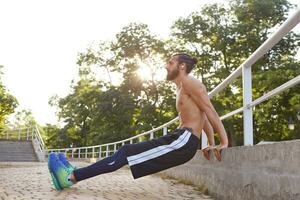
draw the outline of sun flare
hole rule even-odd
[[[143,80],[148,81],[152,79],[152,75],[153,73],[150,68],[151,67],[149,67],[145,65],[140,65],[139,69],[137,71],[138,76]]]
[[[139,63],[139,69],[137,71],[138,76],[143,80],[145,81],[149,81],[153,79],[155,81],[160,81],[165,80],[166,74],[166,70],[163,68],[159,68],[154,70],[149,66],[143,63]]]

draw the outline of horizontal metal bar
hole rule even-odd
[[[242,74],[242,65],[241,65],[233,72],[221,83],[216,87],[208,94],[210,98],[211,98],[221,91],[231,83]]]
[[[294,86],[295,85],[300,83],[300,75],[298,75],[298,76],[280,86],[271,91],[252,102],[248,105],[245,107],[249,108],[253,107],[270,98],[280,93],[289,88]],[[222,120],[223,120],[234,115],[239,113],[243,111],[244,107],[241,107],[231,112],[226,114],[219,118]]]
[[[256,106],[258,104],[259,104],[264,101],[280,93],[289,88],[294,86],[295,85],[300,83],[300,75],[298,75],[298,76],[289,81],[278,87],[269,92],[255,100],[247,106],[250,107],[248,108]]]
[[[270,98],[275,95],[276,95],[293,86],[300,83],[300,75],[298,75],[298,76],[280,86],[271,91],[264,95],[260,97],[251,103],[247,105],[247,108],[253,107]],[[166,124],[150,131],[146,132],[128,139],[112,143],[105,144],[87,147],[72,148],[58,149],[49,149],[45,150],[46,152],[53,151],[63,151],[68,150],[87,149],[98,147],[108,146],[111,145],[115,144],[119,144],[123,142],[129,141],[132,139],[134,139],[146,134],[150,134],[154,131],[160,130],[161,129],[167,125],[171,124],[172,123],[176,121],[174,120],[178,120],[178,117],[177,117]],[[223,120],[230,117],[243,111],[244,107],[242,107],[233,111],[222,116],[220,119]]]
[[[275,31],[273,33],[254,53],[252,53],[250,57],[242,64],[246,66],[246,67],[251,66],[259,59],[276,44],[291,30],[300,22],[300,9],[299,9],[290,17]]]
[[[212,97],[221,91],[231,83],[238,77],[241,75],[243,66],[247,67],[251,66],[259,59],[277,43],[291,30],[300,22],[300,9],[298,9],[295,13],[284,22],[261,46],[254,52],[233,72],[221,83],[210,92],[209,96]]]
[[[219,118],[222,120],[223,120],[234,115],[239,113],[243,111],[243,107],[239,108],[229,113],[224,115],[221,117]]]

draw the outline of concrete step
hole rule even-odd
[[[24,159],[36,159],[36,156],[34,155],[1,155],[0,159],[1,158],[2,159],[19,159],[17,160]]]
[[[37,162],[37,159],[35,158],[16,158],[12,157],[14,158],[0,158],[0,162]]]
[[[0,143],[0,162],[31,162],[38,161],[37,157],[34,151],[33,146],[31,141],[12,141],[4,140],[6,141],[1,140]]]
[[[32,144],[23,146],[17,146],[13,144],[10,144],[10,146],[4,145],[2,147],[1,143],[0,146],[1,144],[0,149],[4,149],[2,150],[7,149],[30,149],[32,146]]]
[[[9,148],[1,149],[0,147],[0,152],[33,152],[33,147],[29,148]]]
[[[27,142],[23,141],[18,142],[16,141],[12,142],[6,141],[0,141],[0,148],[27,148],[32,146],[32,142],[30,141],[25,141]]]
[[[36,157],[35,152],[28,152],[30,153],[26,152],[21,153],[23,152],[0,152],[0,158],[3,157],[25,157],[32,156]]]
[[[4,144],[2,145],[9,144],[17,144],[21,145],[26,144],[30,144],[31,142],[31,140],[0,140],[0,144]]]
[[[30,147],[26,147],[22,148],[18,147],[14,148],[13,147],[5,148],[0,147],[0,152],[3,151],[3,152],[6,151],[18,151],[27,150],[28,151],[33,149],[33,148],[31,145]]]

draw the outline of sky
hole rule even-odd
[[[78,52],[84,52],[86,48],[92,44],[113,39],[115,35],[125,26],[132,22],[139,22],[147,24],[151,32],[159,37],[164,38],[168,37],[170,28],[174,21],[180,17],[186,17],[192,12],[200,9],[206,3],[219,3],[223,0],[209,0],[211,1],[191,0],[117,0],[103,1],[95,0],[8,0],[10,1],[0,0],[0,65],[4,65],[2,80],[9,92],[16,97],[19,103],[18,110],[24,109],[31,110],[38,123],[43,125],[47,123],[56,124],[58,120],[55,114],[56,109],[50,106],[48,102],[51,96],[56,95],[63,97],[70,93],[70,89],[71,81],[77,77],[78,67],[76,63]],[[290,2],[300,4],[297,0],[290,0]]]

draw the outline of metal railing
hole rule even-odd
[[[19,140],[32,141],[33,146],[36,153],[38,157],[39,161],[43,161],[45,157],[45,145],[38,128],[39,127],[35,126],[33,127],[25,128],[21,128],[7,129],[1,132],[0,133],[0,139],[11,140]]]
[[[277,43],[300,22],[300,8],[280,26],[261,46],[218,86],[209,93],[209,97],[211,98],[221,91],[242,74],[243,80],[243,107],[235,110],[221,117],[222,121],[223,120],[236,114],[243,112],[244,134],[244,145],[253,145],[253,117],[252,108],[256,105],[293,86],[300,83],[300,75],[287,82],[255,100],[256,101],[252,101],[252,77],[251,66],[256,62]],[[178,117],[157,128],[138,135],[125,140],[112,143],[86,147],[75,148],[53,149],[44,150],[47,152],[45,153],[54,152],[63,152],[69,154],[70,157],[75,158],[99,158],[106,157],[115,152],[118,148],[118,147],[128,143],[140,142],[146,139],[151,139],[159,136],[159,132],[163,131],[163,134],[167,134],[167,130],[169,125],[177,121]],[[207,145],[207,141],[206,134],[202,134],[202,148]]]
[[[33,129],[33,140],[37,140],[35,141],[37,145],[38,146],[40,151],[44,152],[45,146],[44,142],[42,138],[39,130],[37,126],[36,125]]]
[[[23,128],[7,129],[3,130],[5,131],[0,132],[0,139],[13,140],[32,140],[34,136],[34,131],[32,127],[28,128]]]
[[[176,118],[161,126],[154,129],[127,139],[111,143],[104,144],[100,145],[84,147],[73,148],[51,149],[47,149],[45,150],[45,154],[49,154],[49,152],[62,152],[67,153],[69,157],[74,158],[101,158],[106,157],[113,153],[117,151],[117,149],[125,144],[131,144],[151,139],[156,138],[162,135],[166,135],[168,131],[168,126],[172,124],[178,120],[178,118]]]

